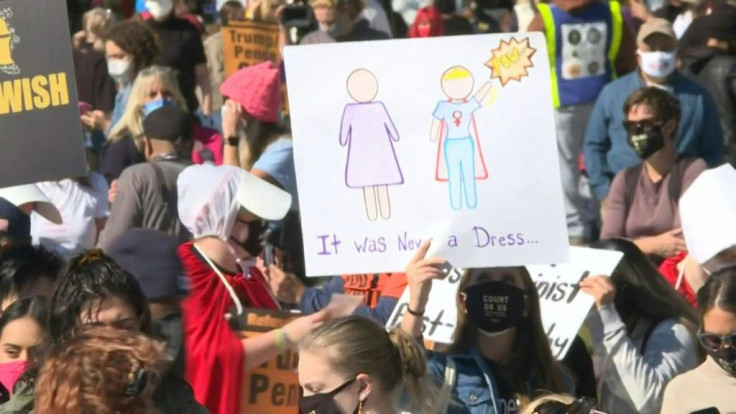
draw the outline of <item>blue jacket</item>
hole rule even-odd
[[[452,391],[451,402],[447,409],[447,414],[505,414],[499,394],[497,382],[493,373],[477,347],[473,346],[467,354],[450,354],[456,365],[456,375],[455,386]],[[447,355],[437,352],[428,352],[428,374],[438,380],[439,384],[443,384],[447,365]],[[563,379],[570,394],[574,394],[574,384],[572,378],[563,372]]]
[[[627,143],[627,133],[622,124],[626,118],[623,109],[626,99],[636,90],[646,86],[637,71],[608,84],[602,91],[595,104],[586,131],[583,147],[586,168],[594,196],[600,201],[607,197],[613,177],[622,170],[638,164],[642,161]],[[680,100],[682,108],[682,118],[679,124],[677,146],[678,152],[682,155],[703,158],[711,167],[720,164],[723,154],[723,135],[717,109],[712,97],[704,87],[677,72],[665,87]]]
[[[305,289],[299,308],[303,314],[309,314],[314,313],[326,307],[329,303],[333,294],[345,294],[345,285],[342,277],[335,276],[327,283],[319,287],[309,288]],[[398,298],[386,296],[381,296],[375,308],[363,305],[357,308],[353,314],[368,317],[385,326],[398,302]]]

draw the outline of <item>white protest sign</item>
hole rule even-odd
[[[567,235],[557,154],[549,66],[544,36],[539,32],[382,41],[286,47],[285,59],[307,274],[311,276],[353,273],[377,273],[403,270],[422,240],[434,238],[433,251],[460,267],[500,266],[564,262],[568,259]]]
[[[570,248],[571,264],[527,266],[539,294],[543,326],[550,342],[553,355],[558,359],[564,358],[577,333],[584,322],[594,302],[592,297],[581,292],[578,285],[581,280],[588,276],[611,274],[623,256],[621,252],[575,247]],[[441,281],[434,281],[425,312],[423,331],[424,338],[430,341],[447,344],[452,343],[457,322],[457,298],[462,269],[454,269],[448,277]],[[389,328],[399,325],[409,302],[409,293],[408,288],[402,295],[387,324]]]
[[[616,267],[623,256],[622,252],[576,247],[570,247],[571,260],[569,264],[532,266],[526,266],[536,285],[540,300],[540,305],[543,325],[551,346],[553,355],[558,359],[564,358],[580,328],[584,322],[594,302],[593,297],[580,291],[579,282],[588,276],[605,275],[610,275]]]

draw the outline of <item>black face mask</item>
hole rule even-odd
[[[299,403],[300,414],[342,414],[333,398],[356,381],[354,378],[330,392],[317,394],[300,398]],[[353,413],[359,412],[357,406]]]
[[[263,221],[259,220],[248,222],[238,220],[239,222],[248,224],[249,229],[247,238],[243,243],[230,236],[230,240],[241,247],[250,254],[254,258],[260,255],[263,249],[263,244],[261,238],[264,227],[265,227]]]
[[[476,328],[489,333],[496,333],[517,326],[522,319],[525,307],[526,292],[518,287],[502,282],[489,281],[466,288],[463,292],[466,298],[465,303],[468,319]]]
[[[720,367],[730,375],[736,377],[736,348],[729,347],[725,348],[721,348],[717,350],[706,349],[707,353],[718,363]]]
[[[664,147],[665,141],[663,134],[661,125],[650,125],[632,124],[627,126],[628,136],[628,143],[643,161]]]

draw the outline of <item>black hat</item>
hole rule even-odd
[[[183,287],[184,281],[184,275],[177,253],[178,241],[176,237],[156,230],[140,228],[135,228],[129,230],[113,241],[105,253],[137,279],[146,297],[150,300],[157,300],[181,296],[187,292]]]
[[[718,2],[713,7],[711,12],[712,13],[702,18],[708,23],[704,25],[707,32],[707,37],[725,41],[731,41],[736,39],[736,5],[726,2]]]
[[[31,235],[30,232],[30,217],[12,203],[3,198],[0,198],[0,234],[4,233],[6,237],[19,241],[26,242],[30,242]]]
[[[191,117],[184,110],[172,105],[168,105],[155,110],[145,117],[143,124],[144,135],[151,139],[166,140],[177,144],[191,140],[193,124]]]

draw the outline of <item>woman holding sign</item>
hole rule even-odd
[[[689,305],[658,273],[657,269],[633,242],[622,239],[612,239],[595,243],[591,247],[624,252],[624,257],[610,276],[587,277],[580,284],[581,290],[594,297],[596,307],[589,315],[586,323],[594,344],[593,360],[599,385],[599,397],[603,410],[616,414],[639,413],[659,413],[665,388],[672,378],[697,366],[701,359],[696,344],[696,314]]]
[[[514,413],[522,409],[541,392],[571,393],[574,386],[563,379],[562,371],[553,358],[542,324],[537,290],[526,268],[522,267],[469,269],[460,281],[458,301],[458,327],[455,339],[447,355],[434,352],[428,352],[428,371],[437,378],[445,378],[445,383],[452,386],[452,401],[447,408],[447,413],[490,414]],[[407,267],[407,280],[410,293],[410,302],[402,323],[402,330],[416,337],[421,335],[424,310],[429,297],[432,280],[445,278],[442,268],[446,260],[439,258],[424,258],[431,243],[425,242]],[[454,370],[455,375],[447,375]]]

